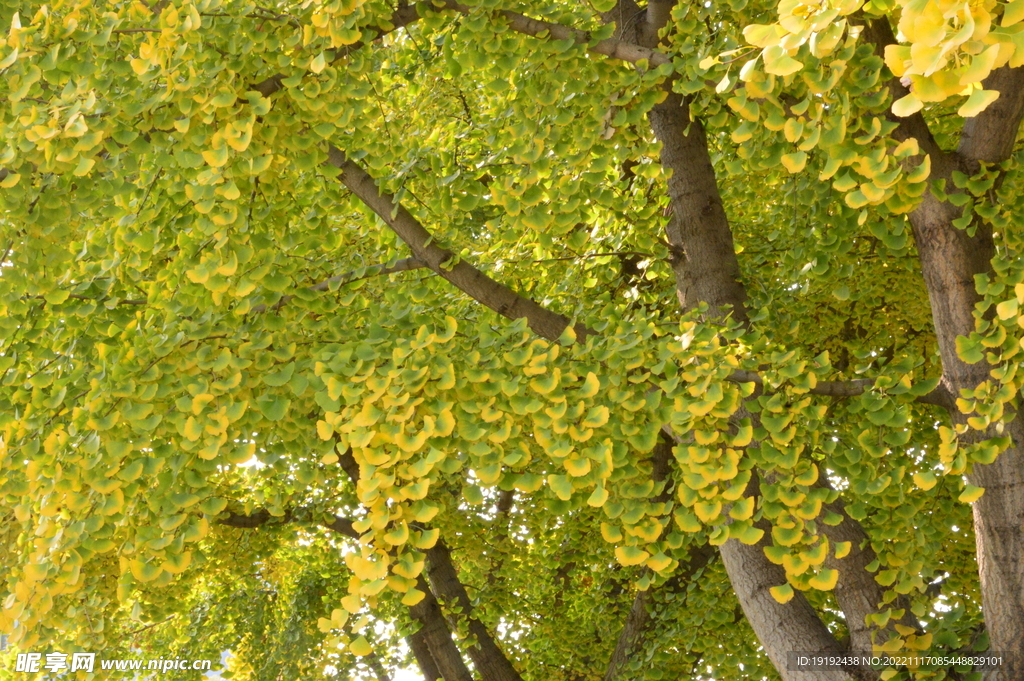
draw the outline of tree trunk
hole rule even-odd
[[[498,646],[484,624],[472,614],[473,608],[465,588],[459,579],[448,548],[440,539],[435,546],[427,551],[427,572],[435,594],[447,603],[457,605],[461,610],[461,616],[467,619],[469,631],[474,641],[467,649],[477,671],[485,681],[522,681],[521,677]]]
[[[426,580],[421,576],[416,587],[426,594],[425,598],[410,608],[410,613],[422,626],[418,633],[426,644],[437,671],[445,681],[473,681],[473,678],[456,645],[437,601],[431,592]]]
[[[746,545],[734,539],[730,539],[718,549],[744,614],[783,681],[846,681],[851,678],[869,680],[877,678],[873,670],[852,668],[847,670],[836,668],[818,671],[794,671],[789,668],[789,653],[806,652],[840,654],[844,651],[835,638],[827,629],[801,592],[796,592],[792,599],[784,604],[778,602],[768,589],[787,583],[784,568],[769,562],[763,551],[766,540],[756,545]]]
[[[974,306],[981,299],[975,287],[975,275],[992,272],[991,260],[996,250],[991,225],[978,219],[973,225],[974,237],[951,224],[962,211],[948,202],[941,202],[929,192],[910,218],[928,291],[943,369],[942,382],[954,397],[990,378],[991,366],[984,361],[969,365],[956,354],[956,337],[969,335],[975,329]],[[974,504],[973,513],[984,615],[992,652],[1016,653],[1024,648],[1024,429],[1018,417],[1007,429],[1013,444],[991,465],[975,465],[968,479],[972,484],[986,489],[984,496]],[[1009,159],[1019,130],[1024,107],[1024,69],[1004,67],[993,72],[984,87],[1000,91],[1000,97],[979,115],[966,121],[957,153],[932,155],[932,179],[947,179],[947,190],[952,190],[952,173],[957,170],[971,174],[979,169],[979,162],[996,163]],[[988,679],[1014,679],[1017,672],[1004,669],[988,673]],[[961,437],[964,444],[996,434],[990,431],[985,433],[969,432]],[[964,423],[967,417],[954,408],[949,409],[954,423]]]

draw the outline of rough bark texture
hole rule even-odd
[[[521,677],[498,646],[484,624],[473,615],[473,607],[465,588],[459,579],[448,548],[441,540],[436,545],[427,551],[427,570],[431,586],[435,594],[447,603],[457,605],[461,611],[460,617],[466,620],[470,634],[475,641],[467,649],[477,671],[485,681],[522,681]]]
[[[415,658],[425,681],[438,681],[443,678],[430,652],[429,646],[421,629],[410,635],[406,639],[409,644]]]
[[[651,589],[637,592],[618,639],[604,677],[604,681],[615,681],[627,663],[642,637],[645,629],[650,621],[648,606],[651,596]]]
[[[876,678],[870,669],[833,669],[821,671],[792,671],[788,669],[787,652],[805,652],[842,653],[842,648],[801,593],[797,592],[787,604],[779,604],[768,590],[772,587],[786,584],[785,569],[768,561],[763,551],[764,540],[758,545],[746,545],[734,539],[730,539],[718,549],[745,616],[757,635],[766,653],[784,681],[846,681],[851,678],[868,680]]]
[[[941,202],[929,192],[910,218],[928,293],[943,367],[942,382],[953,396],[988,379],[992,367],[983,361],[972,365],[963,361],[956,353],[955,338],[970,334],[975,328],[973,310],[980,297],[975,288],[975,275],[991,272],[991,260],[995,251],[991,225],[976,221],[973,237],[951,224],[962,212],[949,202]],[[1008,429],[1014,444],[992,464],[975,466],[969,478],[971,483],[987,490],[973,508],[978,563],[986,626],[994,652],[1024,650],[1024,430],[1018,418]],[[933,160],[933,179],[947,179],[947,191],[952,191],[952,173],[955,169],[970,173],[978,170],[979,162],[998,163],[1011,155],[1024,111],[1024,69],[1004,67],[994,72],[985,83],[986,88],[998,90],[1001,96],[982,113],[966,121],[957,151]],[[1018,671],[1003,670],[990,673],[988,679],[1013,678]],[[952,420],[959,424],[967,418],[954,408],[950,410]],[[963,438],[966,442],[993,435],[968,432]]]
[[[833,592],[846,620],[849,636],[848,649],[853,652],[871,653],[874,639],[880,632],[877,627],[869,627],[866,622],[866,616],[878,612],[886,590],[875,579],[873,574],[866,567],[876,559],[876,555],[862,526],[847,514],[845,507],[839,500],[824,506],[823,510],[842,515],[843,521],[834,527],[821,522],[818,526],[833,545],[840,542],[850,542],[851,546],[848,554],[842,559],[835,558],[834,551],[830,551],[825,561],[825,566],[839,571],[839,578]],[[919,626],[905,602],[898,602],[897,606],[905,609],[904,616],[899,620],[888,625],[884,631],[890,631],[896,623],[915,628]],[[884,635],[878,643],[884,642],[889,637]]]
[[[413,656],[416,657],[416,663],[419,668],[424,681],[439,681],[441,674],[437,667],[433,657],[430,653],[430,648],[422,629],[406,637],[410,647],[413,651]]]
[[[416,587],[426,594],[425,598],[409,609],[412,617],[420,623],[421,627],[419,631],[437,671],[445,681],[473,681],[473,677],[465,663],[448,627],[438,602],[427,584],[425,579],[421,576]]]
[[[678,93],[669,93],[666,99],[652,109],[649,118],[652,130],[662,145],[661,164],[673,172],[667,183],[672,214],[666,230],[668,240],[673,250],[672,265],[675,275],[679,300],[684,309],[690,309],[701,303],[708,304],[710,318],[722,317],[730,306],[734,318],[746,321],[746,293],[741,281],[732,233],[727,220],[708,151],[706,135],[700,121],[690,120],[687,102]]]
[[[395,202],[392,196],[380,192],[371,176],[353,162],[349,161],[340,149],[329,147],[329,162],[342,171],[340,177],[341,182],[379,216],[411,249],[415,257],[437,274],[488,308],[509,319],[526,318],[530,328],[541,337],[555,341],[571,323],[567,317],[550,311],[535,302],[516,293],[462,260],[451,266],[452,253],[433,242],[433,236],[404,208]],[[578,339],[592,332],[580,323],[574,327]]]

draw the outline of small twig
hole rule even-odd
[[[177,617],[177,614],[173,614],[164,620],[147,625],[126,634],[126,636],[135,637],[140,633],[147,630],[167,622]]]
[[[426,263],[414,257],[409,257],[395,262],[392,266],[377,265],[366,268],[362,276],[356,276],[357,270],[347,272],[328,279],[306,288],[307,291],[318,292],[329,290],[332,284],[344,285],[377,276],[428,267]],[[265,304],[256,306],[250,310],[250,314],[261,314],[271,307],[275,310],[279,309],[294,299],[295,295],[284,295],[273,307]]]

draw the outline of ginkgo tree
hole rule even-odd
[[[1024,374],[1024,207],[1017,135],[1024,107],[1024,0],[723,0],[457,2],[170,0],[0,2],[0,406],[0,628],[16,652],[83,651],[114,657],[232,658],[225,679],[386,678],[413,666],[429,681],[522,681],[733,678],[802,680],[1020,678],[1024,640],[1024,426],[1015,417]],[[1003,653],[1004,664],[991,669],[941,663],[796,668],[789,657],[790,653]]]

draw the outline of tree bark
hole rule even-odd
[[[971,365],[961,359],[956,352],[956,339],[975,330],[974,307],[982,299],[975,287],[975,275],[991,272],[995,246],[991,224],[976,219],[973,237],[951,223],[962,214],[960,209],[928,192],[919,207],[909,215],[930,300],[943,370],[942,382],[954,397],[988,379],[992,368],[985,360]],[[1013,444],[991,465],[975,465],[968,478],[971,484],[987,489],[983,497],[972,505],[985,622],[993,652],[1015,652],[1024,649],[1024,427],[1018,417],[1007,429]],[[979,115],[966,121],[957,152],[933,158],[932,180],[947,179],[947,190],[952,192],[952,173],[957,170],[971,174],[979,169],[979,162],[997,163],[1010,158],[1024,112],[1024,69],[1004,67],[993,72],[985,83],[986,89],[998,90],[1001,96]],[[1010,679],[1021,670],[1000,669],[987,674],[988,679]],[[996,433],[967,432],[960,439],[966,444]],[[954,408],[949,412],[954,423],[964,423],[968,417]]]
[[[862,526],[847,514],[844,505],[839,501],[824,505],[823,511],[831,511],[843,517],[843,521],[834,527],[821,522],[818,527],[833,545],[840,542],[849,542],[851,546],[849,553],[842,559],[835,558],[834,551],[830,551],[825,561],[825,567],[838,570],[839,578],[833,592],[840,607],[844,614],[850,639],[848,648],[851,652],[872,653],[873,638],[880,631],[890,631],[896,623],[916,628],[920,625],[913,616],[904,598],[899,598],[896,606],[905,610],[903,616],[883,629],[867,626],[866,617],[877,612],[880,608],[886,590],[877,582],[867,566],[876,560],[876,555]]]
[[[746,301],[748,296],[742,283],[732,234],[718,189],[715,174],[708,151],[706,135],[700,122],[690,118],[688,104],[680,94],[669,92],[665,100],[655,106],[649,113],[651,128],[662,145],[661,164],[672,171],[667,183],[672,214],[666,230],[672,253],[671,265],[675,274],[678,298],[683,309],[691,309],[704,302],[709,306],[709,317],[713,319],[724,317],[729,308],[734,319],[747,322]]]
[[[467,649],[477,671],[485,681],[522,681],[521,677],[497,644],[485,625],[473,615],[473,607],[465,588],[459,579],[448,548],[440,539],[435,546],[427,551],[427,573],[435,594],[446,602],[458,606],[461,611],[461,617],[466,619],[470,633],[474,641]]]
[[[649,605],[656,592],[677,592],[685,590],[695,574],[705,567],[716,554],[713,546],[705,544],[691,550],[689,560],[666,582],[660,586],[638,591],[619,637],[605,673],[604,681],[616,681],[626,664],[642,644],[651,621]]]
[[[557,340],[571,323],[567,317],[548,310],[532,300],[521,296],[463,260],[451,265],[453,254],[435,243],[432,236],[419,221],[389,195],[381,192],[372,177],[356,164],[348,160],[343,151],[331,145],[328,152],[330,164],[341,170],[340,179],[345,186],[384,221],[411,249],[415,257],[440,276],[488,308],[509,319],[526,318],[530,328],[540,336],[549,340]],[[582,339],[592,331],[578,323],[574,328],[578,339]]]
[[[425,681],[439,681],[442,676],[430,652],[429,645],[424,636],[422,629],[406,637],[415,658]]]
[[[418,581],[417,588],[427,594],[420,602],[409,609],[411,616],[421,624],[421,629],[417,632],[426,646],[435,669],[445,681],[474,681],[472,676],[462,657],[460,652],[453,639],[438,602],[424,579],[421,575]],[[417,661],[421,660],[417,654]]]
[[[769,562],[762,549],[770,540],[764,539],[758,545],[746,545],[735,539],[730,539],[718,549],[744,613],[769,658],[784,681],[846,681],[851,678],[867,681],[876,679],[876,673],[868,668],[832,669],[817,671],[795,671],[788,668],[788,654],[798,652],[843,653],[842,647],[823,623],[801,592],[797,592],[789,602],[781,605],[770,592],[770,588],[787,583],[784,568]]]

